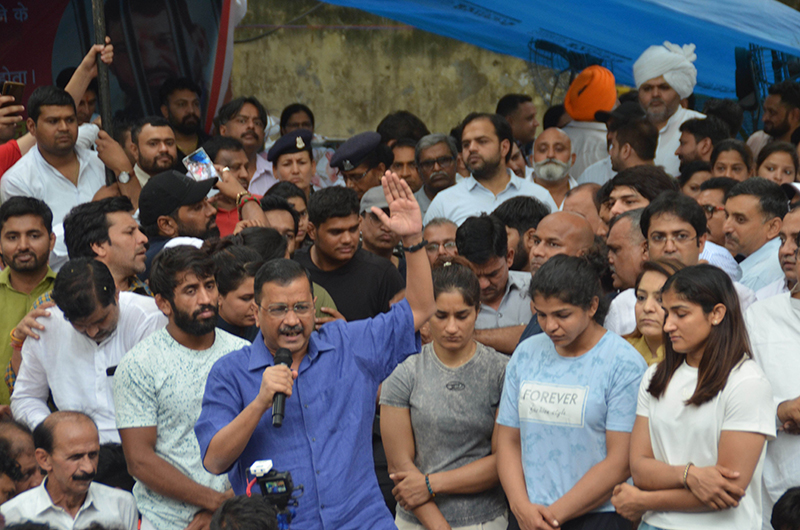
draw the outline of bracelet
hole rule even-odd
[[[15,329],[12,329],[9,335],[10,337],[10,342],[12,346],[16,346],[18,347],[14,349],[19,349],[19,347],[21,347],[24,342],[24,338],[20,339],[15,336],[14,333]]]
[[[425,474],[425,481],[427,488],[428,491],[432,498],[435,498],[435,494],[432,489],[431,486],[429,479],[429,474]]]
[[[418,251],[424,248],[428,245],[428,241],[424,239],[419,243],[410,247],[406,247],[404,246],[402,247],[404,252],[407,253],[413,253]]]
[[[252,196],[251,192],[244,190],[246,191],[239,192],[236,197],[236,201],[237,207],[244,196]]]
[[[242,196],[237,202],[237,208],[239,215],[239,219],[242,220],[241,217],[243,206],[249,202],[254,202],[260,204],[259,199],[250,194],[242,195]]]
[[[687,483],[688,475],[688,474],[690,467],[694,465],[691,461],[686,466],[683,473],[683,485],[686,490],[690,489]]]

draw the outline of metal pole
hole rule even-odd
[[[102,123],[102,129],[113,136],[111,103],[110,98],[110,88],[108,66],[100,60],[99,54],[96,59],[98,73],[97,77],[98,85],[98,100],[100,107],[100,112]],[[106,28],[104,14],[104,4],[103,0],[92,0],[92,10],[94,30],[94,39],[96,44],[105,44]],[[112,184],[117,181],[112,171],[107,168],[106,173],[107,186]]]

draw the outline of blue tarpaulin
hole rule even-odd
[[[768,82],[773,83],[774,51],[800,57],[800,13],[774,0],[427,0],[325,0],[329,3],[355,8],[408,24],[417,28],[541,64],[548,62],[548,52],[554,50],[595,58],[614,73],[618,83],[633,86],[632,64],[648,46],[668,41],[678,44],[696,43],[698,79],[697,93],[715,97],[735,97],[735,48],[743,48],[762,56]],[[558,60],[552,66],[559,67]]]

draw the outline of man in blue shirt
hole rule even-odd
[[[382,180],[391,216],[376,208],[371,211],[401,237],[406,250],[409,281],[405,299],[375,318],[347,323],[341,321],[331,322],[314,333],[314,301],[307,273],[298,263],[287,260],[273,260],[260,268],[254,284],[261,331],[252,345],[232,353],[213,366],[207,383],[202,412],[195,428],[205,467],[215,474],[228,473],[236,494],[243,493],[250,478],[246,471],[254,461],[270,458],[278,471],[291,471],[294,483],[305,486],[292,526],[305,529],[396,529],[395,524],[383,500],[373,468],[371,431],[378,385],[408,356],[420,350],[418,330],[435,311],[430,266],[424,249],[420,209],[408,185],[391,172]],[[285,418],[281,429],[272,428],[270,411],[276,392],[286,393]],[[292,367],[275,366],[273,357],[279,348],[286,348],[292,353]]]

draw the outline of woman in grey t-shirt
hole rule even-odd
[[[480,305],[480,288],[478,280],[463,258],[451,257],[432,272],[437,311],[429,322],[433,342],[424,346],[420,354],[410,357],[383,383],[381,393],[381,432],[391,475],[396,485],[393,492],[398,502],[396,524],[400,530],[453,528],[470,529],[480,527],[489,530],[505,530],[507,526],[506,503],[499,481],[494,453],[494,426],[508,358],[473,339],[474,325]]]

